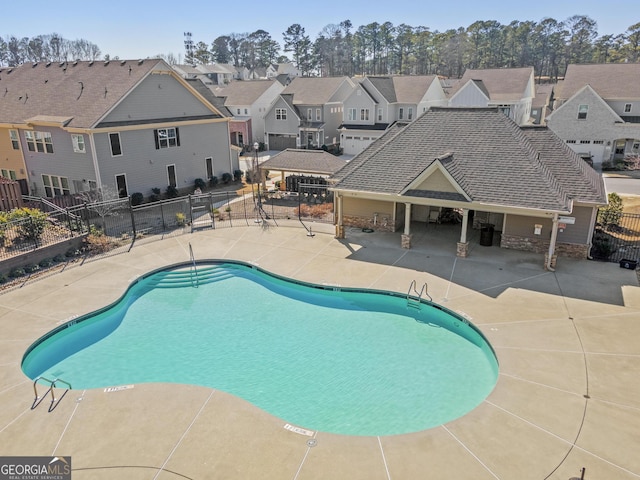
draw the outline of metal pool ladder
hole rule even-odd
[[[199,286],[199,282],[196,263],[191,243],[189,243],[189,246],[190,260],[192,264],[191,267],[191,278],[192,286],[196,288]]]
[[[71,384],[61,379],[57,378],[53,380],[48,379],[42,376],[38,376],[34,381],[33,385],[35,397],[31,409],[35,409],[50,392],[51,394],[51,402],[48,411],[51,412],[55,409],[62,399],[72,387]],[[37,382],[41,380],[48,383],[49,387],[42,396],[38,396]],[[67,387],[62,395],[56,400],[55,395],[55,388],[57,387],[56,383],[61,383],[66,385]]]
[[[415,278],[411,283],[408,290],[406,298],[407,298],[407,307],[415,308],[419,310],[421,309],[422,301],[421,303],[422,297],[424,294],[432,303],[432,299],[428,293],[428,287],[426,281],[418,292],[417,288],[417,284]]]

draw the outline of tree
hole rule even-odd
[[[569,41],[567,48],[566,63],[585,63],[590,61],[592,57],[593,42],[597,36],[597,25],[595,21],[588,16],[580,15],[576,15],[566,19],[566,24],[569,30]]]
[[[603,227],[605,231],[607,231],[618,226],[623,213],[623,202],[621,197],[617,193],[613,192],[608,194],[608,203],[606,207],[598,209],[598,221]]]
[[[193,55],[193,61],[197,64],[209,64],[211,60],[211,53],[208,48],[207,44],[201,41],[194,46]]]
[[[230,36],[218,36],[213,42],[211,46],[211,50],[213,61],[217,63],[228,64],[231,59],[231,54],[229,48]]]
[[[121,198],[116,189],[108,185],[102,185],[100,188],[79,193],[81,199],[87,204],[87,209],[94,212],[100,217],[102,230],[106,235],[106,217],[120,209],[124,206],[128,204],[128,198]]]
[[[625,35],[627,42],[624,47],[624,51],[625,59],[630,62],[637,62],[640,58],[640,22],[630,26],[626,31]]]
[[[309,37],[305,34],[305,30],[300,24],[293,24],[283,33],[284,45],[284,52],[293,52],[293,62],[297,68],[301,70],[303,76],[308,74],[311,69],[311,43]]]

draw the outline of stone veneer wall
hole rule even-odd
[[[343,215],[343,225],[352,227],[361,228],[367,228],[371,229],[375,231],[388,232],[395,232],[395,227],[391,221],[385,226],[379,222],[374,226],[373,221],[371,217],[366,217]]]
[[[548,253],[550,241],[537,238],[525,237],[502,234],[500,246],[506,248],[525,251],[529,251],[537,253]],[[583,244],[556,243],[555,253],[558,255],[573,258],[584,259],[588,257],[590,246]]]

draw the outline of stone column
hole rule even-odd
[[[457,256],[462,258],[466,258],[468,255],[469,246],[469,242],[458,242],[457,245]]]
[[[410,249],[411,245],[412,234],[410,232],[411,207],[411,203],[405,203],[405,213],[404,228],[404,232],[401,237],[401,248]]]
[[[410,249],[411,248],[411,244],[412,234],[402,234],[401,237],[401,247],[406,249]]]

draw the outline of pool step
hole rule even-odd
[[[190,287],[197,281],[197,285],[202,285],[215,282],[235,276],[232,272],[225,268],[214,266],[201,266],[194,272],[193,268],[188,268],[164,272],[160,272],[146,279],[145,282],[149,287],[158,288],[169,288]]]

